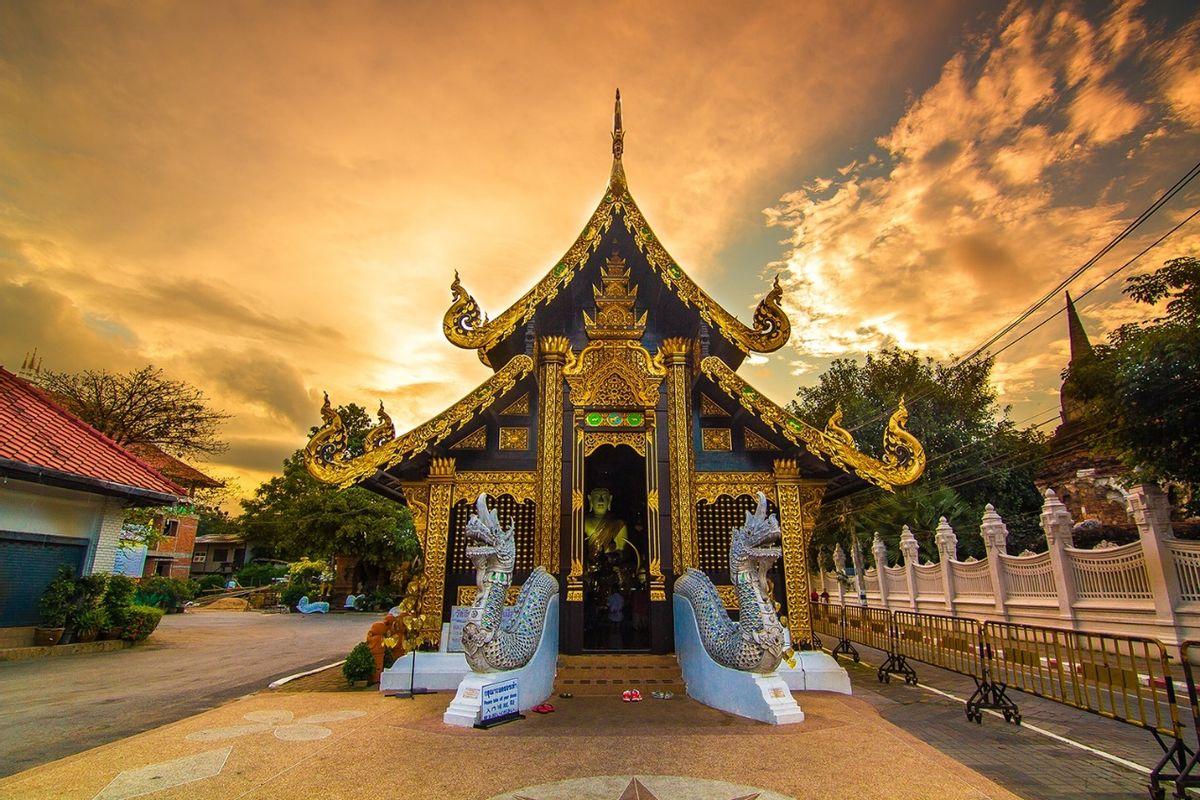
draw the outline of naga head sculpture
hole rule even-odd
[[[775,562],[783,555],[779,545],[781,533],[779,524],[775,514],[767,515],[767,497],[759,491],[756,509],[753,514],[747,510],[744,525],[732,531],[730,550],[730,566],[731,578],[737,583],[739,573],[750,572],[757,580],[762,590],[767,591],[766,575]]]
[[[480,493],[476,503],[476,512],[472,514],[466,526],[465,532],[470,540],[479,544],[469,545],[466,549],[466,554],[478,570],[512,573],[515,566],[515,523],[510,522],[509,528],[505,529],[499,523],[498,512],[487,509],[487,493]]]

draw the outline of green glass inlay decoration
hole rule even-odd
[[[627,415],[625,419],[627,425],[636,427],[642,425],[644,421],[644,417],[642,413],[634,412]]]
[[[607,421],[610,426],[619,426],[623,423],[623,418],[621,414],[616,412],[613,412],[608,415]]]
[[[589,412],[585,418],[586,424],[590,426],[597,426],[601,425],[604,419],[602,414],[598,412]]]

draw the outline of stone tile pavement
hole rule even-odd
[[[878,683],[874,666],[883,662],[883,654],[858,645],[863,665],[841,659],[850,674],[855,695],[875,707],[883,718],[949,756],[1028,800],[1113,800],[1147,796],[1148,775],[1035,732],[1028,727],[1033,726],[1149,768],[1156,763],[1162,752],[1148,731],[1014,691],[1025,724],[1021,726],[1006,724],[1003,719],[986,714],[981,725],[966,721],[963,704],[895,679],[889,684]],[[972,679],[914,662],[920,683],[966,699],[975,688]]]

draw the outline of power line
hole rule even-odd
[[[956,360],[947,368],[947,372],[962,368],[1026,320],[1124,240],[1195,179],[1200,173],[1200,161],[1183,175],[1101,249],[1050,290],[965,356]],[[1162,242],[1190,220],[1190,216],[1130,261],[1136,261],[1143,253]],[[884,414],[878,414],[849,429],[852,432],[883,418]],[[906,398],[910,405],[926,397],[929,391],[924,391]]]

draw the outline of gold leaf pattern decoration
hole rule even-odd
[[[485,450],[487,446],[487,426],[481,426],[450,447],[451,450]]]
[[[714,400],[708,396],[702,393],[700,396],[700,415],[706,417],[729,417],[730,415]]]
[[[618,215],[651,268],[687,307],[695,307],[701,318],[744,352],[770,352],[780,349],[790,338],[790,323],[781,306],[782,289],[777,280],[755,309],[752,327],[745,325],[698,287],[663,247],[644,218],[629,191],[621,160],[615,159],[613,164],[607,189],[599,205],[570,249],[530,290],[496,318],[489,321],[475,300],[462,286],[457,274],[451,286],[452,302],[444,317],[442,330],[449,341],[459,347],[488,351],[532,318],[538,307],[554,299],[586,265],[601,243]]]
[[[776,451],[779,449],[768,440],[752,430],[748,428],[743,428],[743,446],[746,451]]]
[[[705,451],[729,451],[732,449],[731,432],[729,428],[702,428],[701,435],[702,449]]]
[[[518,353],[493,375],[445,411],[408,432],[392,439],[357,457],[350,456],[347,451],[347,436],[340,416],[332,408],[327,395],[322,410],[323,424],[303,450],[306,466],[312,476],[323,482],[343,487],[348,487],[406,459],[442,441],[464,425],[475,419],[499,397],[512,390],[516,383],[534,370],[533,358]]]
[[[829,432],[819,430],[789,413],[768,399],[742,379],[721,358],[710,356],[702,360],[700,369],[728,395],[754,414],[763,423],[789,440],[821,458],[889,491],[916,481],[924,471],[926,460],[925,452],[919,441],[905,429],[908,413],[902,397],[884,432],[884,458],[877,459],[858,450],[850,436],[848,440],[840,434],[835,415]]]
[[[457,587],[457,605],[462,606],[472,606],[478,593],[478,587],[474,585]],[[506,605],[515,605],[521,587],[516,585],[510,585],[506,592]]]
[[[502,416],[529,416],[530,412],[530,395],[526,393],[503,409],[498,413]]]
[[[526,427],[501,427],[499,434],[499,449],[504,450],[528,450],[530,441],[529,434],[529,429]]]

